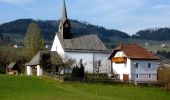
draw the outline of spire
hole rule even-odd
[[[71,25],[67,17],[67,13],[66,8],[65,0],[63,0],[63,4],[62,17],[60,21],[59,27],[58,28],[58,32],[61,33],[62,37],[63,35],[63,39],[67,39],[71,38],[71,32],[70,34],[71,29]]]
[[[63,22],[67,20],[67,12],[66,7],[65,0],[63,0],[63,5],[62,16],[62,20]]]

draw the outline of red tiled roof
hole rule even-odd
[[[128,58],[132,59],[136,59],[151,60],[159,60],[159,58],[152,53],[148,51],[142,47],[136,44],[123,44],[121,45],[120,45],[114,49],[114,50],[110,57],[111,58],[115,55],[117,51],[123,51]]]

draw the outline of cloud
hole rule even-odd
[[[34,0],[0,0],[0,2],[3,2],[13,4],[23,4],[32,2]]]

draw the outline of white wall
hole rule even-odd
[[[40,65],[37,65],[37,76],[42,76],[43,69],[42,68]]]
[[[76,60],[76,64],[75,65],[77,64],[78,66],[81,59],[82,59],[85,69],[85,72],[93,73],[93,53],[85,53],[71,52],[66,52],[66,54],[68,57],[72,57],[71,58]]]
[[[57,35],[56,35],[52,46],[51,51],[57,51],[62,57],[64,54],[64,50],[61,44]]]
[[[158,65],[158,61],[154,60],[132,60],[131,67],[132,65],[132,70],[131,68],[133,79],[136,81],[157,81],[157,73]],[[138,66],[138,68],[135,67],[135,65],[136,63],[140,64]],[[151,65],[151,68],[148,68],[148,63],[152,64]],[[136,78],[137,73],[139,76],[139,78]],[[149,73],[151,76],[151,78],[149,78]]]
[[[98,62],[96,61],[101,60],[101,73],[107,73],[105,72],[109,73],[111,69],[111,63],[108,59],[108,56],[109,58],[110,54],[94,53],[90,52],[91,53],[81,52],[65,52],[63,48],[57,35],[56,35],[53,43],[51,51],[56,51],[63,57],[67,57],[67,56],[72,58],[76,60],[76,64],[80,64],[79,63],[82,58],[83,62],[84,66],[85,64],[84,68],[85,66],[85,72],[92,73],[94,72],[94,62]],[[64,73],[64,71],[60,72],[63,73]]]
[[[32,67],[30,66],[26,66],[27,71],[26,69],[27,75],[30,75],[28,76],[32,75]]]
[[[119,74],[120,76],[120,80],[123,80],[123,74],[128,74],[129,76],[129,80],[131,77],[131,67],[130,69],[131,65],[130,67],[131,64],[131,60],[127,58],[127,62],[125,63],[116,63],[112,62],[113,72],[115,74]],[[115,56],[116,57],[126,57],[126,56],[123,51],[120,51],[116,53]]]
[[[123,74],[128,74],[129,75],[129,79],[131,79],[131,70],[130,61],[131,63],[130,59],[127,59],[127,63],[112,63],[113,71],[114,74],[119,74],[120,76],[120,80],[123,80]]]
[[[43,69],[39,66],[41,65],[37,65],[37,70],[36,68],[37,72],[37,76],[42,76],[43,72]],[[32,75],[32,67],[30,66],[26,66],[26,69],[27,75],[30,75],[28,76]]]
[[[109,58],[110,54],[102,53],[94,53],[94,61],[97,62],[98,62],[100,59],[101,63],[100,71],[101,69],[100,73],[110,73],[111,71],[111,63],[109,59],[108,61],[108,56]]]
[[[82,59],[85,69],[85,72],[90,73],[94,73],[95,71],[94,66],[95,62],[99,61],[100,59],[101,61],[101,66],[100,70],[101,69],[100,73],[109,73],[110,71],[111,64],[109,60],[108,61],[109,54],[93,53],[77,52],[66,52],[66,54],[67,56],[72,58],[76,60],[76,64],[79,65],[80,60]]]

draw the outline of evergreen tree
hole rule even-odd
[[[84,76],[84,65],[82,64],[80,64],[79,74],[80,75],[78,76],[83,78]]]
[[[42,50],[43,50],[45,46],[44,45],[44,40],[41,34],[41,31],[38,25],[35,24],[37,23],[32,22],[34,23],[29,24],[28,29],[27,27],[27,32],[24,39],[24,47],[25,51],[24,49],[26,55],[28,58],[29,59],[36,55],[36,53],[37,53]]]

